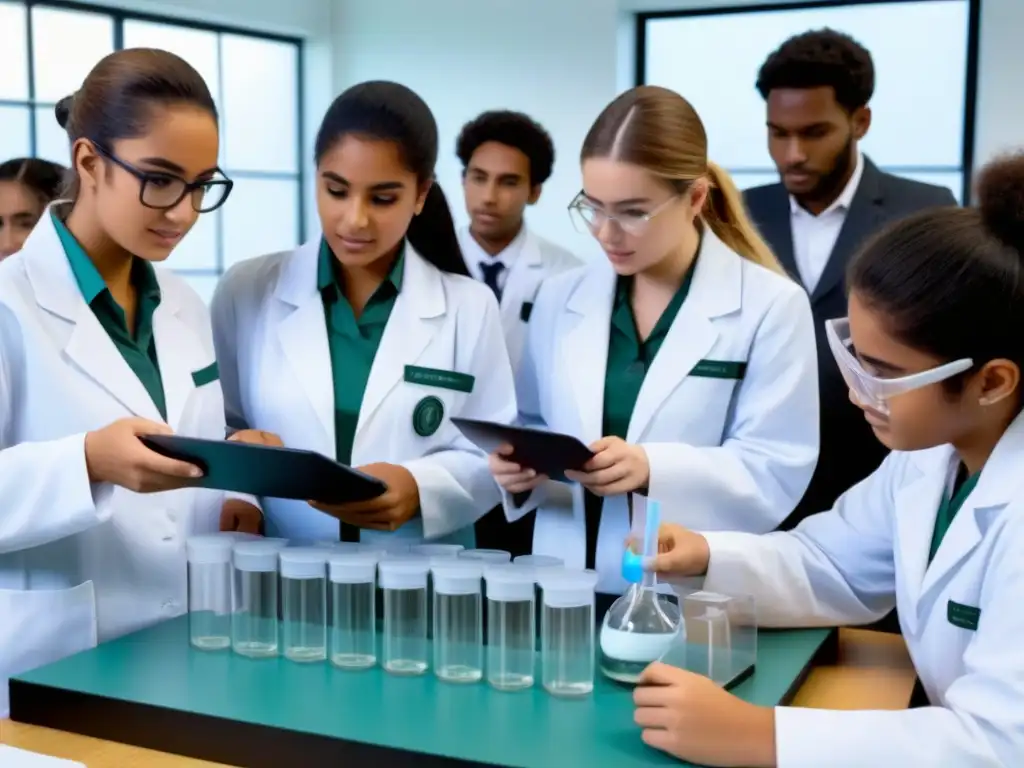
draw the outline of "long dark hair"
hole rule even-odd
[[[416,176],[420,184],[432,181],[421,213],[413,218],[407,232],[407,239],[416,252],[438,269],[449,273],[470,276],[460,248],[452,215],[444,194],[434,179],[435,167],[438,155],[438,130],[436,120],[426,103],[412,90],[397,83],[385,81],[370,81],[351,87],[335,99],[323,119],[315,141],[315,161],[319,164],[324,155],[346,136],[355,135],[392,142],[397,146],[405,167]]]
[[[33,192],[43,204],[48,204],[59,197],[67,169],[61,165],[47,160],[36,158],[15,158],[0,163],[0,181],[20,183]]]
[[[867,306],[881,310],[889,324],[888,330],[906,345],[948,361],[971,357],[977,369],[993,359],[1009,359],[1024,370],[1024,167],[1024,152],[991,162],[982,169],[976,183],[978,206],[969,208],[943,207],[929,210],[894,223],[867,243],[848,268],[847,284]],[[968,372],[943,383],[953,393],[960,390]]]
[[[60,100],[55,107],[56,120],[65,129],[72,148],[78,139],[87,139],[107,151],[112,151],[112,145],[116,140],[143,136],[149,130],[153,107],[171,104],[187,104],[206,110],[216,122],[218,117],[214,100],[204,80],[193,67],[177,55],[158,49],[135,48],[117,51],[106,56],[94,66],[77,92]],[[73,158],[65,195],[73,199],[79,193]]]

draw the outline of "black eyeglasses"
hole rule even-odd
[[[217,209],[226,201],[233,187],[233,181],[226,178],[216,178],[190,182],[172,173],[149,171],[142,170],[122,160],[95,141],[91,143],[101,155],[132,175],[140,182],[140,203],[146,207],[159,210],[169,210],[177,206],[188,195],[193,208],[197,213],[206,213]],[[218,169],[217,173],[224,173]]]

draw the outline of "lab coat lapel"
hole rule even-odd
[[[402,285],[373,362],[360,410],[356,434],[357,438],[391,391],[404,379],[406,365],[414,365],[434,336],[446,311],[446,300],[441,276],[437,269],[428,264],[407,243],[405,253]]]
[[[977,485],[953,520],[932,562],[924,576],[921,593],[923,602],[933,589],[945,582],[945,577],[958,566],[980,543],[993,519],[1013,498],[1017,489],[1024,484],[1020,474],[1019,457],[1024,445],[1024,418],[1018,417],[1004,435],[987,461]]]
[[[320,242],[318,237],[299,247],[285,263],[275,294],[284,305],[284,315],[277,326],[277,337],[285,360],[309,401],[332,455],[335,443],[333,375],[323,302],[317,287],[317,272]]]
[[[559,359],[565,360],[563,371],[569,383],[578,412],[580,428],[579,438],[588,445],[602,437],[603,418],[604,379],[606,374],[611,315],[617,275],[607,262],[603,261],[591,266],[570,297],[568,303],[570,328],[562,336],[558,352]]]
[[[67,321],[73,325],[64,350],[69,360],[85,375],[93,380],[134,415],[159,422],[163,420],[152,399],[84,300],[59,239],[48,208],[24,245],[23,256],[29,280],[39,306],[46,311]]]
[[[741,305],[741,257],[726,246],[706,226],[689,292],[669,330],[643,382],[630,422],[627,442],[639,442],[661,406],[683,382],[688,374],[713,346],[718,336],[712,318],[738,311]]]
[[[908,460],[913,464],[908,470],[916,473],[916,477],[905,484],[897,491],[895,501],[896,544],[894,556],[898,559],[897,568],[901,573],[908,604],[906,610],[901,605],[900,616],[911,633],[916,631],[918,623],[918,607],[921,595],[935,519],[947,482],[952,449],[947,448],[914,455]]]
[[[507,335],[522,323],[521,314],[524,303],[532,303],[543,275],[543,266],[542,255],[536,238],[527,229],[523,234],[524,239],[519,252],[512,264],[502,295],[501,306],[503,325]]]
[[[179,314],[178,296],[166,287],[166,280],[161,279],[158,272],[161,288],[161,301],[153,316],[153,329],[165,398],[168,424],[177,431],[182,423],[189,397],[196,389],[192,374],[209,363],[209,359],[203,359],[199,353],[203,348],[195,332]]]

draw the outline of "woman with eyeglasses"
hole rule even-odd
[[[6,677],[181,613],[186,609],[186,536],[223,527],[256,529],[261,515],[253,500],[189,487],[201,470],[148,450],[139,436],[176,433],[224,439],[224,408],[207,310],[198,295],[175,275],[153,266],[166,260],[200,215],[221,206],[232,187],[217,168],[218,128],[216,107],[202,78],[183,60],[164,51],[137,49],[117,52],[99,61],[77,93],[57,104],[56,115],[69,137],[74,178],[67,203],[50,205],[18,253],[0,263],[0,683],[0,712],[7,711]],[[237,439],[263,443],[261,434],[247,433]]]
[[[21,249],[25,240],[38,221],[47,205],[58,197],[61,190],[65,168],[59,164],[37,158],[15,158],[0,163],[0,261]]]
[[[707,159],[707,141],[701,120],[686,99],[667,89],[644,86],[623,93],[604,110],[587,135],[581,152],[583,189],[570,207],[571,214],[598,240],[608,259],[546,281],[535,304],[517,386],[520,421],[578,437],[595,453],[581,471],[566,473],[573,485],[555,483],[510,460],[507,446],[491,456],[491,470],[505,491],[506,514],[513,520],[536,510],[534,552],[561,556],[568,564],[598,569],[600,592],[617,593],[627,586],[621,574],[624,539],[631,525],[626,495],[638,491],[662,502],[663,516],[698,530],[771,531],[791,512],[809,483],[818,452],[816,352],[809,300],[801,288],[788,279],[745,215],[740,195],[727,174]]]
[[[1024,765],[1024,478],[1024,424],[1021,374],[1024,358],[1024,153],[991,162],[978,177],[976,207],[934,209],[893,224],[869,242],[847,268],[848,319],[829,321],[826,334],[851,396],[881,443],[892,451],[876,472],[841,496],[832,509],[808,518],[792,531],[765,536],[720,532],[699,534],[678,526],[663,526],[658,555],[647,567],[666,578],[703,576],[707,591],[753,596],[762,627],[867,625],[895,608],[919,678],[908,711],[846,712],[787,707],[759,708],[686,671],[658,664],[648,667],[634,696],[645,743],[695,763],[724,766],[856,768],[887,765],[1004,767]]]

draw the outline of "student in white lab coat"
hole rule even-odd
[[[534,301],[542,282],[548,277],[584,263],[567,250],[541,237],[526,226],[524,216],[526,208],[539,202],[544,183],[551,177],[555,156],[554,145],[548,133],[526,114],[508,111],[488,111],[464,126],[458,138],[456,153],[463,165],[463,188],[470,225],[459,231],[459,239],[467,266],[472,276],[488,285],[498,298],[501,309],[502,323],[514,371],[518,366]]]
[[[241,262],[224,275],[213,301],[214,330],[230,422],[278,432],[289,447],[315,450],[385,480],[390,490],[375,501],[327,506],[296,501],[266,500],[267,532],[288,538],[366,540],[397,536],[411,541],[453,539],[472,547],[474,522],[500,501],[484,456],[448,420],[456,415],[508,422],[515,417],[514,385],[495,298],[487,287],[468,277],[445,196],[433,180],[438,148],[437,125],[428,107],[414,92],[393,82],[367,82],[348,89],[330,106],[316,138],[317,200],[322,232],[298,249]]]
[[[626,588],[620,573],[623,540],[629,528],[626,494],[644,489],[661,502],[664,516],[700,530],[768,531],[776,527],[798,502],[813,473],[818,447],[816,351],[807,295],[787,277],[745,216],[738,191],[726,173],[707,160],[704,128],[690,104],[672,90],[642,86],[623,93],[606,108],[587,135],[582,151],[583,190],[570,208],[598,239],[609,259],[550,279],[542,288],[534,309],[517,385],[521,421],[579,437],[597,454],[569,487],[537,476],[497,454],[491,457],[492,471],[506,491],[506,511],[511,520],[537,510],[533,552],[558,555],[574,566],[597,567],[600,591],[615,593]]]
[[[662,530],[661,550],[650,567],[668,577],[705,575],[704,588],[718,593],[754,596],[761,626],[827,626],[870,623],[897,606],[902,631],[919,676],[919,707],[900,712],[844,712],[788,707],[762,708],[743,702],[700,676],[660,664],[651,665],[635,695],[644,741],[684,759],[708,765],[853,768],[884,765],[1008,768],[1024,765],[1024,474],[1024,423],[1021,374],[1024,363],[1024,154],[994,162],[984,169],[978,183],[979,208],[939,208],[896,223],[872,241],[848,268],[849,319],[829,322],[829,341],[855,401],[880,441],[893,451],[877,471],[841,496],[832,510],[807,518],[796,530],[760,536],[723,532],[700,535],[672,525]]]
[[[216,208],[228,195],[231,185],[217,170],[218,140],[216,109],[202,77],[183,60],[166,52],[140,49],[115,52],[98,63],[77,93],[57,104],[57,118],[68,133],[75,176],[69,202],[50,205],[20,251],[0,264],[0,688],[0,713],[8,708],[5,678],[186,611],[186,536],[217,530],[222,515],[226,527],[257,528],[261,514],[254,501],[187,487],[200,470],[147,450],[138,435],[178,433],[224,439],[225,422],[209,319],[201,299],[179,278],[152,265],[165,260],[203,212]]]

